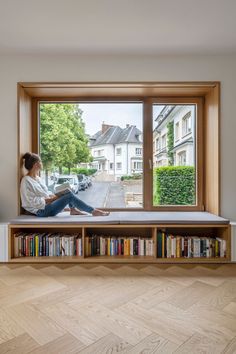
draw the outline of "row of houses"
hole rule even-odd
[[[102,179],[107,180],[118,180],[122,175],[142,174],[143,166],[143,143],[142,132],[136,126],[127,124],[125,128],[113,125],[102,123],[102,129],[90,137],[90,143],[89,145],[93,161],[89,166],[97,169]],[[195,125],[195,106],[184,106],[168,105],[163,108],[154,121],[153,138],[153,163],[154,167],[165,166],[169,165],[168,148],[168,123],[172,122],[174,131],[172,152],[173,152],[174,165],[194,165],[194,147]]]

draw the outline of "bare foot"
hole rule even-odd
[[[71,208],[70,211],[70,215],[89,215],[89,214],[76,208]]]
[[[107,216],[111,213],[110,212],[106,211],[103,211],[98,209],[94,209],[92,213],[93,216]]]

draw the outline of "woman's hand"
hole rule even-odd
[[[45,200],[46,204],[50,204],[51,203],[57,199],[59,198],[57,196],[53,194],[54,195],[50,195],[47,199],[46,197]]]

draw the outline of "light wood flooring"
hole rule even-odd
[[[0,353],[31,354],[45,353],[52,354],[86,353],[91,354],[99,353],[104,354],[124,353],[133,354],[164,353],[184,353],[188,354],[199,353],[236,353],[236,264],[222,265],[117,265],[73,265],[69,264],[57,265],[46,264],[24,265],[6,265],[0,265]]]

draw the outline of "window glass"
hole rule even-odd
[[[87,203],[98,208],[143,208],[143,172],[142,168],[143,134],[143,104],[139,102],[123,102],[119,103],[105,102],[100,103],[96,102],[59,103],[41,102],[39,106],[40,119],[39,123],[40,129],[40,153],[44,167],[42,176],[49,188],[53,193],[56,179],[61,182],[69,180],[63,176],[80,175],[78,196]],[[86,174],[91,177],[93,183],[86,183]]]
[[[154,104],[153,107],[153,181],[153,206],[168,205],[196,205],[196,138],[195,134],[196,118],[196,109],[195,105],[174,105]],[[181,137],[179,132],[182,132]]]

